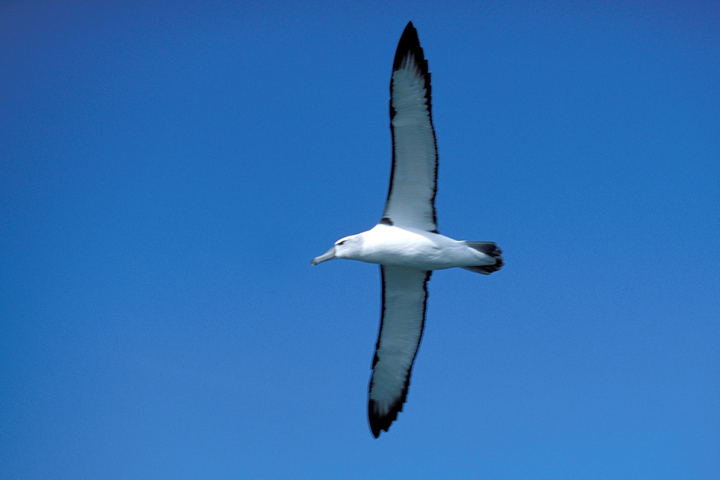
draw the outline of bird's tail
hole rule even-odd
[[[495,260],[494,264],[474,266],[462,267],[468,270],[479,273],[488,275],[501,269],[503,265],[502,250],[493,242],[466,241],[465,244],[470,247],[482,253]]]

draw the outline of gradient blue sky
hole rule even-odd
[[[421,2],[411,7],[375,0],[356,7],[337,2],[175,2],[3,1],[0,5],[0,477],[18,479],[296,478],[715,479],[720,467],[720,7],[716,1],[638,2]],[[341,237],[370,228],[381,216],[389,174],[388,84],[396,42],[409,19],[416,25],[433,75],[434,116],[441,161],[437,202],[440,231],[456,238],[497,241],[505,252],[506,268],[488,278],[460,270],[437,272],[431,281],[427,323],[406,406],[389,433],[373,440],[366,421],[367,385],[379,321],[379,272],[376,266],[338,260],[311,269],[309,261]]]

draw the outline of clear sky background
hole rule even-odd
[[[456,478],[461,479],[708,479],[720,476],[720,6],[716,1],[638,2],[419,2],[410,8],[391,2],[270,2],[9,1],[0,2],[0,477],[10,479]],[[339,238],[371,228],[382,214],[389,175],[388,85],[396,43],[409,19],[416,25],[433,75],[434,118],[440,152],[438,211],[440,232],[459,239],[494,240],[505,250],[505,269],[488,277],[457,269],[432,275],[427,322],[405,408],[388,433],[373,440],[366,419],[367,384],[379,322],[380,284],[378,266],[345,261],[309,266]]]

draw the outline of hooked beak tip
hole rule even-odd
[[[335,258],[335,249],[334,247],[329,250],[329,251],[322,255],[314,258],[311,263],[312,266],[315,266],[325,261],[330,260]]]

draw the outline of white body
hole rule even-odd
[[[353,259],[376,264],[411,267],[423,270],[437,270],[451,268],[494,264],[496,260],[461,242],[442,235],[409,227],[401,227],[378,224],[372,229],[362,233],[341,239],[335,246],[335,258]]]

